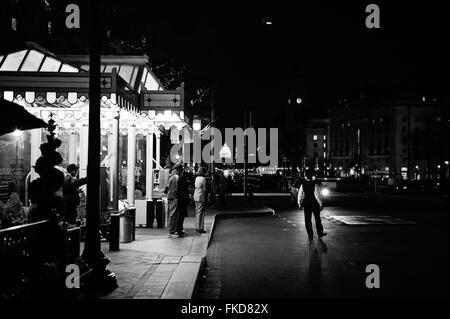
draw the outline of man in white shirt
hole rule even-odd
[[[320,186],[311,179],[311,174],[307,172],[306,181],[302,184],[298,193],[298,204],[300,209],[304,208],[305,222],[306,229],[309,237],[311,239],[313,238],[312,219],[312,215],[314,215],[315,222],[318,235],[321,238],[327,234],[323,231],[323,228],[320,217],[320,212],[322,209],[322,198]]]

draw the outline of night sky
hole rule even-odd
[[[273,2],[269,5],[244,3],[243,1],[180,3],[174,2],[158,4],[154,1],[111,0],[103,2],[113,14],[102,16],[113,39],[135,41],[145,35],[147,51],[154,67],[169,62],[176,70],[184,69],[184,78],[188,93],[217,84],[214,99],[220,121],[229,125],[242,125],[242,111],[245,106],[253,111],[258,125],[281,125],[274,120],[281,118],[289,98],[301,97],[303,101],[299,106],[301,113],[310,116],[326,116],[326,109],[336,105],[338,98],[357,102],[362,96],[366,99],[398,96],[409,99],[419,99],[424,95],[432,97],[448,96],[449,75],[449,7],[448,2],[376,1],[381,11],[381,29],[369,29],[365,27],[367,1],[309,1]],[[46,44],[57,53],[76,53],[77,44],[64,33],[59,40]],[[194,113],[207,113],[210,101],[206,98],[203,104],[196,105]],[[34,17],[35,9],[30,9],[30,20]],[[65,47],[69,52],[58,52]],[[271,21],[273,25],[267,25],[264,21]],[[51,48],[59,45],[59,49]]]
[[[338,98],[350,100],[360,99],[361,93],[367,98],[397,95],[407,98],[418,98],[424,95],[440,96],[447,95],[449,67],[448,3],[439,5],[428,2],[404,2],[396,4],[378,2],[381,12],[381,30],[367,29],[365,23],[367,2],[318,2],[314,5],[305,5],[296,0],[294,5],[275,2],[270,6],[244,6],[228,2],[226,6],[207,5],[183,7],[173,6],[145,20],[146,35],[150,43],[150,56],[155,60],[173,59],[174,63],[186,66],[185,78],[187,85],[194,88],[219,83],[215,98],[219,116],[229,119],[239,114],[239,110],[246,106],[267,117],[282,110],[289,97],[301,96],[303,100],[301,107],[311,111],[311,115],[326,115],[325,109],[335,105]],[[291,91],[288,87],[293,78],[295,83],[304,83]],[[272,21],[273,25],[266,25],[264,21]]]

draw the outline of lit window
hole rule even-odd
[[[9,54],[5,59],[0,69],[0,71],[17,71],[24,58],[26,54],[27,50],[23,50],[21,51]]]
[[[108,73],[112,73],[112,69],[115,68],[117,73],[119,70],[119,65],[106,65],[105,70],[102,72]]]
[[[317,135],[313,135],[313,140],[315,140],[315,142],[318,138],[318,136]]]
[[[323,148],[326,148],[326,143],[324,143],[323,146]]]
[[[45,55],[37,51],[31,50],[27,56],[21,67],[20,71],[28,71],[32,72],[34,71],[38,71],[40,65]]]
[[[327,158],[327,152],[324,152],[323,155],[324,158]]]
[[[78,69],[72,66],[67,64],[63,64],[60,70],[60,72],[78,72]]]
[[[133,66],[129,65],[122,65],[119,72],[119,76],[120,76],[128,83],[130,83],[130,81],[133,71]]]
[[[159,86],[157,82],[151,73],[149,73],[147,77],[147,79],[145,83],[145,86],[147,90],[158,90]]]
[[[13,31],[17,31],[17,20],[14,18],[12,18],[11,21],[11,26]]]
[[[58,71],[61,64],[61,62],[51,57],[47,56],[44,61],[41,67],[40,71],[43,72],[56,72]]]
[[[323,140],[325,141],[327,136],[325,135],[323,135]]]

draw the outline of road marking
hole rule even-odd
[[[416,224],[416,222],[402,219],[400,218],[395,218],[391,216],[371,216],[349,215],[340,215],[342,216],[335,215],[331,215],[326,219],[333,219],[347,225],[372,225],[376,224],[380,225],[405,225]]]

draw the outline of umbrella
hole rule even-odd
[[[3,135],[14,132],[16,130],[28,130],[38,128],[44,128],[49,127],[47,123],[41,119],[33,115],[27,111],[20,105],[0,98],[0,136]]]

